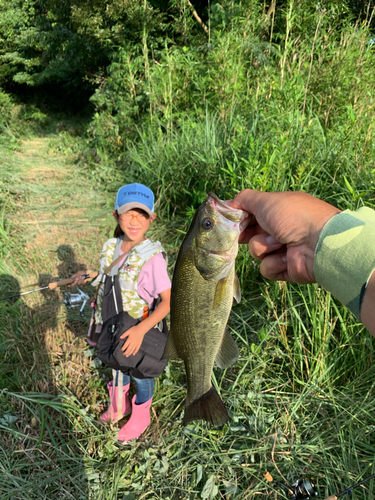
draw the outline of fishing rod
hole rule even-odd
[[[307,479],[299,479],[290,487],[289,487],[278,481],[274,481],[275,483],[280,485],[287,491],[287,495],[290,500],[309,500],[314,497],[319,496],[314,483]],[[364,483],[374,478],[375,478],[375,474],[374,474],[357,483],[336,495],[330,495],[323,500],[336,500],[344,495],[349,494],[356,488],[360,486]]]
[[[48,285],[35,289],[0,298],[0,301],[14,298],[39,291],[48,289],[52,290],[60,287],[68,285],[74,282],[77,278],[68,278],[66,279],[49,283]],[[73,300],[64,299],[64,302],[69,307],[76,305],[77,297],[74,297],[76,295],[87,295],[79,289],[80,294],[71,294],[67,293],[65,294],[73,297]],[[81,276],[81,278],[86,279],[95,279],[98,275],[97,271],[87,274]]]
[[[353,490],[354,489],[373,478],[375,478],[375,474],[372,474],[372,475],[348,488],[340,493],[336,495],[332,495],[326,498],[325,500],[336,500],[342,496],[343,496],[352,492]]]

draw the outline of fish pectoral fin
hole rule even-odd
[[[233,296],[238,304],[239,302],[240,304],[242,295],[241,292],[241,287],[239,279],[236,273],[234,275],[233,292]]]
[[[215,360],[219,368],[223,369],[227,368],[233,364],[238,360],[239,356],[239,352],[238,347],[235,341],[232,337],[227,329],[226,329],[224,334],[223,339]]]
[[[217,282],[215,292],[213,308],[215,309],[219,307],[222,303],[225,298],[226,294],[226,289],[228,285],[228,279],[226,278],[222,278]]]
[[[167,343],[165,348],[164,351],[162,359],[179,358],[172,334],[169,332]]]

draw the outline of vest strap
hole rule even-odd
[[[112,276],[114,276],[118,274],[119,268],[119,259],[119,254],[121,246],[123,241],[123,237],[118,237],[117,239],[112,262],[113,266],[110,271],[107,272]]]

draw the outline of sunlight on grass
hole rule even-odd
[[[135,59],[128,47],[122,47],[108,70],[111,79],[98,89],[92,99],[97,108],[84,138],[82,124],[53,119],[36,108],[16,107],[12,117],[9,99],[7,121],[0,126],[0,296],[5,296],[70,276],[79,269],[96,269],[101,245],[114,231],[112,213],[115,191],[126,182],[142,181],[156,192],[158,217],[152,234],[167,247],[170,273],[192,215],[210,190],[227,200],[246,187],[269,191],[304,190],[342,208],[375,207],[374,160],[374,52],[368,43],[368,26],[343,23],[338,33],[330,26],[336,18],[331,11],[303,13],[293,1],[279,20],[286,34],[264,42],[269,20],[251,3],[252,15],[239,10],[226,27],[212,28],[211,43],[166,46],[164,53],[153,52],[153,40],[143,33],[142,49]],[[240,349],[240,360],[227,370],[214,369],[213,381],[228,409],[231,419],[220,429],[198,421],[182,427],[186,383],[183,362],[173,359],[156,383],[151,425],[138,441],[123,446],[116,441],[118,427],[104,426],[97,421],[107,404],[106,385],[111,376],[109,369],[95,366],[95,351],[88,350],[85,338],[89,313],[83,318],[62,308],[63,291],[48,291],[0,303],[0,479],[2,499],[136,500],[146,498],[169,500],[286,498],[280,486],[264,479],[267,470],[279,482],[292,483],[300,477],[310,477],[317,484],[321,498],[338,492],[375,472],[374,392],[375,386],[374,339],[342,305],[317,285],[303,286],[265,281],[245,247],[241,248],[236,262],[244,300],[233,308],[228,326]],[[352,500],[374,498],[374,479],[351,493]],[[94,291],[88,284],[84,289],[92,296]]]

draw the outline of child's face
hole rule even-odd
[[[151,217],[144,211],[142,209],[134,208],[120,215],[113,211],[114,218],[119,224],[122,230],[129,240],[135,243],[142,241],[151,223],[155,220],[156,214]]]

